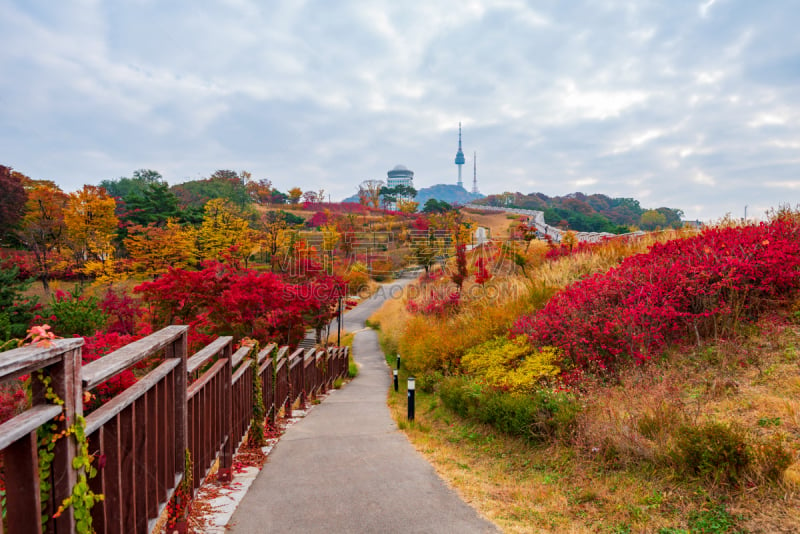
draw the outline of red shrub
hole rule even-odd
[[[99,306],[108,317],[106,324],[106,330],[110,333],[126,334],[131,335],[137,330],[137,323],[142,314],[139,303],[134,299],[125,293],[119,293],[109,289],[105,294]]]
[[[98,332],[95,336],[83,338],[85,343],[83,347],[82,358],[84,365],[116,350],[142,337],[143,336],[123,335],[116,333],[102,333]],[[84,400],[84,409],[88,411],[95,409],[132,385],[136,383],[136,378],[132,370],[126,369],[93,389],[93,397]]]
[[[773,222],[739,228],[711,229],[696,237],[654,245],[649,253],[629,257],[616,268],[577,282],[555,295],[540,312],[519,318],[511,332],[518,335],[528,335],[535,344],[561,347],[569,363],[586,370],[614,370],[623,360],[645,361],[671,343],[730,333],[740,321],[755,319],[769,301],[793,297],[800,288],[800,223],[787,216]]]
[[[307,326],[318,327],[319,323],[329,321],[339,297],[344,295],[344,283],[340,278],[317,272],[311,277],[306,274],[306,284],[289,284],[272,272],[259,272],[249,269],[231,269],[219,263],[209,262],[199,271],[171,270],[156,281],[144,283],[134,289],[150,307],[155,328],[176,323],[190,325],[190,347],[194,350],[219,335],[232,335],[237,339],[251,337],[263,342],[274,340],[290,344],[302,338]]]
[[[457,313],[459,308],[461,295],[459,291],[443,288],[437,288],[436,290],[431,289],[427,297],[415,300],[409,300],[406,305],[406,309],[411,313],[417,314],[432,315],[438,317],[445,317]]]

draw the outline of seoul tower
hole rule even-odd
[[[455,157],[455,163],[458,167],[458,180],[457,185],[463,188],[462,173],[462,167],[465,163],[465,157],[462,150],[461,131],[461,124],[459,121],[459,136],[458,149],[457,153]]]

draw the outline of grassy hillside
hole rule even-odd
[[[488,282],[467,282],[459,293],[445,272],[431,275],[408,288],[404,298],[390,302],[371,319],[380,326],[382,343],[390,359],[400,351],[404,370],[418,377],[417,422],[405,423],[405,393],[390,394],[390,403],[402,429],[467,500],[509,532],[800,532],[800,464],[800,298],[800,216],[784,211],[767,224],[744,227],[725,225],[697,235],[688,231],[652,234],[638,241],[617,240],[575,252],[552,250],[535,242],[480,251],[470,258],[471,274],[477,274],[479,255],[492,259]],[[525,261],[502,261],[517,254]]]

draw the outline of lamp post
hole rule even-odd
[[[408,379],[408,410],[407,417],[409,421],[413,421],[415,414],[415,378],[410,376]]]

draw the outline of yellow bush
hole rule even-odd
[[[367,288],[370,280],[367,267],[362,262],[355,262],[343,275],[344,280],[348,283],[348,293],[354,295],[359,294]]]
[[[444,369],[448,367],[447,362],[454,351],[456,344],[453,336],[447,334],[446,320],[422,315],[411,315],[406,323],[399,341],[399,350],[405,366],[412,373],[421,373],[431,370]]]
[[[491,386],[511,391],[522,392],[534,390],[541,380],[557,376],[561,369],[556,365],[560,356],[559,351],[552,347],[544,347],[537,350],[523,336],[515,338],[499,337],[474,347],[466,352],[461,362],[464,370]]]
[[[399,350],[409,371],[416,373],[436,370],[455,371],[459,368],[460,360],[468,349],[507,332],[509,328],[519,316],[532,310],[531,291],[530,283],[521,277],[497,277],[483,285],[467,282],[463,288],[459,313],[451,316],[438,317],[427,314],[409,314],[398,339]],[[427,289],[407,288],[406,299],[413,294],[427,295]]]
[[[370,323],[377,325],[380,329],[379,337],[383,350],[387,353],[396,354],[398,350],[399,339],[404,329],[408,316],[403,299],[393,298],[389,298],[369,319]]]

